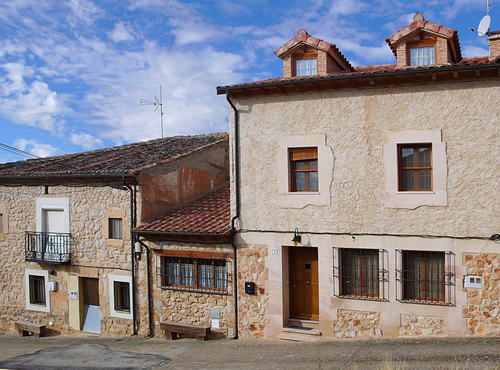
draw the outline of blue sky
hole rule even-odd
[[[1,0],[0,8],[0,143],[43,156],[71,153],[161,137],[159,110],[139,104],[141,99],[153,100],[163,86],[164,136],[196,134],[227,131],[228,106],[225,97],[216,95],[215,86],[282,76],[282,61],[272,52],[296,35],[298,29],[305,28],[309,34],[335,44],[353,65],[393,64],[395,60],[384,39],[410,22],[417,11],[424,14],[426,20],[458,30],[463,56],[488,56],[487,39],[469,31],[469,27],[476,27],[486,12],[486,0],[437,0],[415,1],[381,0],[273,0],[212,0],[208,1],[180,0]],[[500,3],[491,3],[492,30],[500,30]],[[0,149],[0,163],[24,159]]]

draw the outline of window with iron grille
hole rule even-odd
[[[397,299],[404,302],[412,302],[445,305],[455,305],[455,293],[454,254],[450,252],[397,250],[396,271],[396,279],[398,283],[398,295]]]
[[[109,218],[109,239],[122,239],[122,219],[120,218]]]
[[[334,248],[334,276],[338,283],[335,295],[344,298],[351,298],[375,300],[387,300],[388,286],[387,271],[385,267],[388,265],[387,256],[387,251],[376,249],[346,248]]]
[[[45,306],[46,302],[45,293],[45,280],[43,276],[33,275],[29,275],[29,284],[30,304],[37,305],[41,305]]]
[[[3,214],[0,213],[0,234],[3,233]]]
[[[119,311],[123,312],[130,313],[130,285],[128,282],[118,281],[114,281],[114,307],[115,311]]]
[[[215,293],[223,294],[227,294],[228,282],[227,265],[226,260],[222,259],[181,257],[167,256],[161,256],[157,255],[157,285],[162,288]]]

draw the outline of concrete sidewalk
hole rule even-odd
[[[201,342],[188,338],[170,341],[160,338],[151,339],[134,337],[115,338],[91,336],[69,337],[56,336],[40,338],[0,335],[0,368],[21,369],[147,369],[247,369],[251,370],[264,369],[462,369],[500,369],[500,338],[454,338],[409,340],[405,339],[385,340],[376,339],[366,340],[329,340],[323,339],[314,343],[303,343],[261,339],[257,340],[212,340]]]

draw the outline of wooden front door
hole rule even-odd
[[[319,295],[318,272],[318,253],[317,248],[295,247],[289,247],[289,254],[290,302],[290,318],[317,320],[319,319]]]

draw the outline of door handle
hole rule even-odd
[[[293,285],[293,289],[297,288],[296,287],[296,285]]]
[[[307,284],[310,284],[310,281],[307,281]]]

